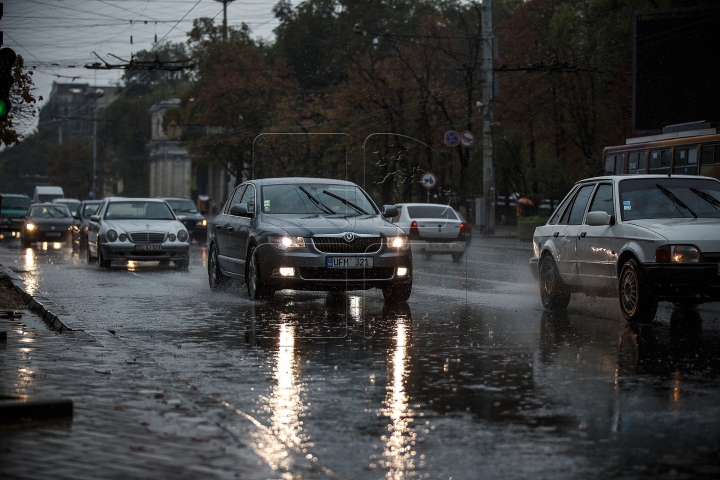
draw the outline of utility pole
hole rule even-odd
[[[222,3],[223,3],[223,40],[227,42],[227,4],[232,2],[234,0],[215,0]]]
[[[493,69],[494,49],[492,14],[492,0],[482,0],[481,38],[483,43],[483,59],[482,63],[483,81],[482,93],[483,97],[482,108],[483,132],[483,198],[485,219],[484,226],[484,233],[493,234],[495,227],[495,188],[493,158],[494,88],[494,73]]]

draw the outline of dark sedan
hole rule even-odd
[[[73,249],[81,250],[87,248],[87,240],[88,224],[91,216],[95,214],[102,203],[102,200],[86,200],[81,203],[74,214],[75,222],[72,231],[72,243]]]
[[[23,224],[21,235],[22,243],[24,247],[30,247],[33,242],[69,242],[71,238],[71,234],[73,223],[73,218],[67,206],[62,204],[48,203],[33,204],[29,209]]]
[[[170,206],[188,231],[192,240],[194,240],[201,244],[205,244],[207,239],[207,221],[204,217],[198,210],[193,200],[189,198],[163,198]]]
[[[247,181],[235,189],[210,227],[208,271],[211,290],[219,288],[229,276],[244,280],[251,300],[271,297],[275,291],[283,289],[333,291],[345,291],[381,288],[386,301],[405,301],[410,297],[412,286],[412,254],[405,233],[385,219],[398,214],[394,206],[386,205],[381,212],[367,194],[357,185],[351,182],[317,178],[279,178]]]

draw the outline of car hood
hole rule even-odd
[[[679,218],[672,219],[654,219],[634,220],[627,223],[641,227],[651,231],[667,239],[669,243],[688,244],[697,245],[701,250],[706,251],[720,252],[720,219],[710,218],[687,219]]]
[[[176,220],[148,220],[144,219],[134,220],[125,220],[120,219],[116,220],[104,220],[104,225],[107,229],[111,228],[117,231],[132,232],[157,231],[163,231],[161,232],[184,229],[182,223]]]
[[[31,217],[27,219],[27,223],[32,223],[38,226],[54,225],[57,226],[69,226],[73,225],[73,217],[61,218],[53,218],[35,217]]]
[[[263,222],[276,226],[284,230],[291,236],[301,236],[306,237],[353,232],[357,234],[392,236],[401,232],[397,227],[383,219],[378,215],[366,215],[354,217],[311,215],[307,216],[286,218],[279,216],[264,215]]]

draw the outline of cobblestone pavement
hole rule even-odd
[[[0,331],[7,331],[7,341],[0,344],[0,395],[30,395],[42,398],[70,398],[75,406],[72,420],[37,421],[0,426],[0,479],[86,478],[273,478],[278,476],[231,432],[224,429],[205,413],[213,401],[178,379],[148,358],[127,356],[130,349],[110,333],[73,330],[60,333],[50,330],[40,315],[28,310],[20,310],[21,318],[0,319]],[[5,287],[0,300],[0,309],[17,309],[18,302]],[[3,413],[0,399],[0,420]]]

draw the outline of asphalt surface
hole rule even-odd
[[[414,290],[407,304],[388,307],[377,290],[343,295],[306,292],[279,292],[273,302],[252,303],[237,283],[219,294],[208,291],[204,247],[193,247],[189,273],[153,264],[116,265],[104,271],[68,249],[38,246],[25,250],[13,241],[0,243],[0,263],[17,274],[27,292],[40,298],[69,327],[88,335],[116,359],[117,375],[133,375],[183,399],[206,425],[225,433],[216,440],[237,451],[238,464],[256,465],[255,470],[227,467],[231,455],[214,452],[216,463],[208,466],[208,477],[237,474],[242,478],[580,478],[715,478],[720,476],[720,309],[714,304],[687,312],[662,303],[654,324],[639,329],[625,325],[616,300],[574,296],[566,314],[544,312],[528,266],[531,245],[509,238],[476,237],[461,264],[453,264],[449,256],[415,257]],[[8,453],[1,459],[28,478],[43,478],[17,466],[18,456]],[[2,389],[18,393],[28,386],[3,376]],[[99,477],[120,478],[119,471],[104,463]],[[157,449],[170,458],[184,458],[183,448]],[[170,421],[147,435],[170,431],[177,426]],[[5,441],[26,433],[16,429],[0,436]],[[99,464],[89,456],[77,461],[78,467]],[[70,437],[63,449],[78,448]],[[86,391],[83,400],[92,404],[92,394]],[[119,464],[130,461],[118,453]],[[36,445],[46,447],[41,436]]]

